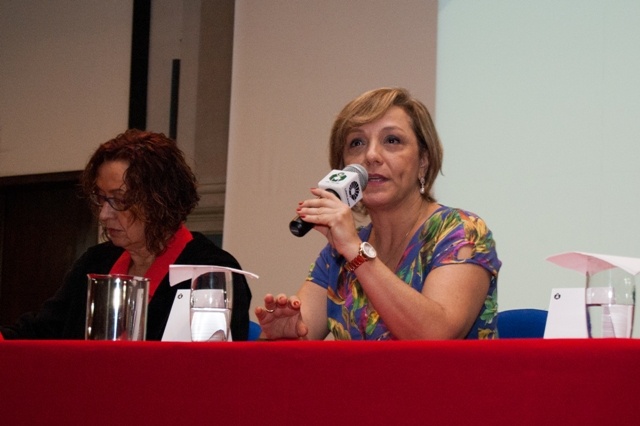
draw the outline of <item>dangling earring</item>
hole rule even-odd
[[[420,180],[420,189],[419,191],[421,195],[424,195],[425,193],[425,179],[424,177],[420,177],[419,182]]]

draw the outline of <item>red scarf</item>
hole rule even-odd
[[[173,237],[169,241],[166,249],[163,254],[157,257],[143,277],[150,279],[149,288],[149,298],[150,300],[162,280],[167,274],[169,270],[169,265],[174,263],[187,244],[193,237],[189,230],[183,224]],[[110,270],[110,274],[122,274],[127,275],[131,261],[131,257],[128,251],[125,250]]]

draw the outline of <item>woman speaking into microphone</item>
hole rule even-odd
[[[357,230],[350,207],[329,190],[318,187],[311,190],[313,197],[300,202],[296,211],[300,218],[326,237],[328,244],[321,252],[296,295],[265,295],[263,307],[256,307],[255,313],[262,328],[261,339],[325,339],[330,333],[337,340],[441,339],[497,338],[497,279],[500,266],[492,234],[480,217],[468,211],[439,204],[432,193],[433,184],[441,169],[443,152],[434,124],[425,106],[402,88],[381,88],[364,93],[346,105],[335,120],[330,137],[330,164],[333,169],[341,169],[347,164],[360,164],[369,176],[360,202],[371,223]]]

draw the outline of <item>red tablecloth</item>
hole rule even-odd
[[[533,339],[525,340],[424,342],[261,342],[203,343],[46,341],[5,341],[0,343],[0,424],[106,424],[317,425],[410,425],[435,424],[539,425],[640,424],[640,340],[552,340]]]

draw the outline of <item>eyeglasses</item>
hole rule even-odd
[[[128,203],[124,200],[119,198],[113,197],[107,197],[94,192],[92,192],[89,197],[92,203],[97,206],[102,207],[105,201],[116,211],[123,211],[128,209],[129,207]]]

